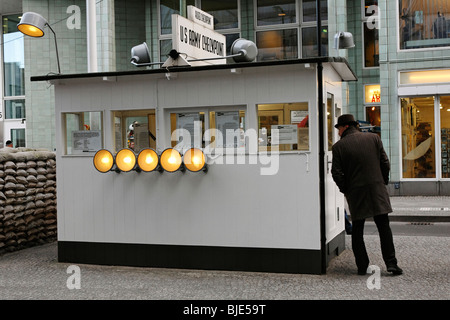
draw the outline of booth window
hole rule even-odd
[[[199,112],[182,112],[170,114],[172,147],[176,147],[181,149],[190,147],[203,148],[207,146],[214,148],[245,148],[245,109],[237,107],[231,107],[227,109],[211,107]]]
[[[65,154],[70,155],[74,155],[91,154],[96,152],[103,147],[103,116],[102,112],[75,112],[71,113],[62,113],[65,138],[64,137],[65,144]]]
[[[147,110],[113,111],[114,131],[114,148],[116,152],[124,148],[128,148],[135,151],[136,153],[146,148],[151,148],[156,149],[156,126],[155,109],[151,109]]]
[[[307,102],[297,103],[263,104],[257,105],[258,111],[258,121],[259,137],[258,141],[259,151],[293,151],[298,150],[305,151],[309,151],[309,110]]]
[[[420,1],[415,1],[399,0],[399,6],[398,19],[399,29],[400,49],[415,49],[439,47],[446,47],[450,46],[450,8],[448,5],[448,0]]]

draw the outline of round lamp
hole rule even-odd
[[[105,173],[111,170],[114,164],[114,158],[110,151],[104,149],[100,149],[102,150],[97,151],[93,159],[94,165],[94,166],[99,172],[104,173]]]
[[[143,171],[148,172],[154,171],[158,166],[159,162],[159,157],[157,153],[152,149],[143,149],[139,154],[137,160],[139,168]]]
[[[191,148],[184,154],[183,161],[185,166],[189,171],[193,172],[197,172],[206,169],[206,161],[204,153],[199,149],[195,148]]]
[[[165,171],[172,172],[179,170],[182,164],[182,158],[180,152],[172,148],[165,149],[162,154],[160,160],[161,161],[161,165]]]
[[[44,27],[48,24],[45,18],[38,14],[34,12],[27,12],[22,15],[21,20],[17,26],[18,30],[26,35],[33,37],[40,37],[44,36]]]
[[[115,161],[117,166],[120,171],[127,172],[131,171],[135,166],[136,162],[136,157],[133,151],[129,149],[122,149],[116,154]]]

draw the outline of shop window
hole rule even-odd
[[[205,128],[205,112],[181,112],[179,113],[171,113],[170,117],[171,127],[171,139],[172,147],[177,147],[181,149],[193,147],[198,148],[204,148],[205,146],[204,136]]]
[[[76,112],[72,113],[62,113],[64,129],[65,154],[69,155],[82,154],[91,154],[96,152],[103,147],[103,123],[102,112]]]
[[[260,31],[256,33],[256,44],[258,48],[258,55],[257,59],[260,61],[275,60],[294,59],[298,57],[298,40],[297,29],[284,29],[280,30]]]
[[[401,122],[402,144],[403,174],[403,178],[436,178],[436,160],[435,162],[436,153],[434,139],[435,126],[434,107],[434,97],[416,97],[412,98],[401,98]]]
[[[156,149],[156,125],[155,110],[151,109],[147,110],[113,111],[114,127],[114,148],[116,152],[124,148],[129,148],[137,153],[146,148],[151,148]]]
[[[201,9],[209,14],[213,15],[214,19],[214,29],[217,30],[229,29],[238,28],[239,24],[238,19],[238,0],[223,0],[219,1],[215,0],[201,0]]]
[[[440,122],[441,128],[440,126],[441,150],[441,166],[442,178],[450,178],[450,96],[441,96],[439,105],[440,111]]]
[[[366,120],[367,124],[370,128],[369,131],[376,133],[380,135],[381,135],[381,119],[380,106],[367,106],[366,109]]]
[[[296,150],[309,151],[309,110],[307,101],[302,103],[268,104],[261,104],[257,106],[258,110],[258,131],[259,129],[258,141],[259,151],[292,151]]]
[[[296,0],[257,0],[257,26],[275,25],[291,23],[297,23],[296,14]]]
[[[448,5],[448,0],[420,1],[399,0],[399,19],[400,49],[414,49],[440,47],[445,47],[450,46],[450,8]]]

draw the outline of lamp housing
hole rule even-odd
[[[335,35],[334,40],[334,49],[346,49],[355,47],[355,46],[352,33],[348,32],[339,32]]]
[[[206,157],[202,150],[196,148],[192,148],[188,150],[184,154],[183,158],[183,162],[185,166],[188,170],[192,172],[207,171]]]
[[[126,149],[122,149],[116,154],[115,161],[116,165],[119,170],[123,172],[127,172],[131,171],[135,168],[136,164],[136,156],[134,152],[130,149],[124,148]]]
[[[104,173],[111,171],[114,165],[114,157],[111,152],[105,149],[100,149],[102,150],[97,151],[93,159],[94,166],[99,172]]]
[[[49,24],[46,19],[41,15],[37,13],[33,12],[27,12],[23,14],[19,23],[17,26],[18,30],[24,34],[33,37],[40,37],[44,36],[44,27]]]
[[[160,159],[160,162],[163,169],[168,172],[184,171],[184,167],[182,163],[182,157],[179,151],[176,150],[172,148],[168,148],[162,152]]]
[[[151,172],[157,170],[161,172],[163,170],[159,170],[159,168],[161,168],[159,164],[159,156],[155,150],[148,148],[141,150],[137,158],[138,167],[143,171],[146,172]]]
[[[239,38],[234,41],[231,47],[231,55],[232,55],[235,62],[251,62],[255,60],[258,54],[258,50],[256,44],[253,42],[249,40],[241,38]]]

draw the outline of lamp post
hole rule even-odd
[[[46,19],[39,14],[34,12],[27,12],[22,15],[21,20],[17,26],[18,30],[24,34],[33,37],[44,37],[44,29],[46,25],[52,32],[54,36],[55,45],[57,61],[58,69],[58,74],[61,74],[59,58],[57,43],[56,34],[48,23]]]

